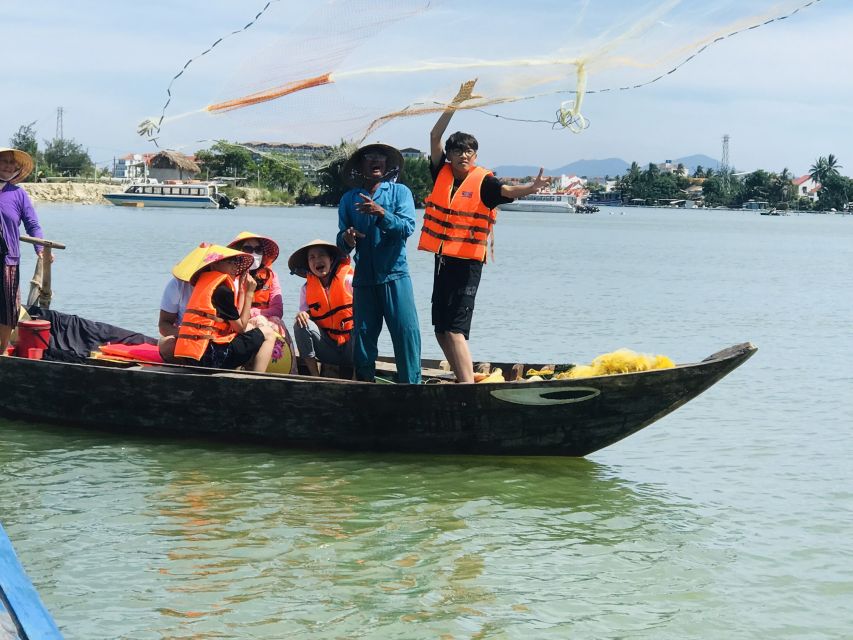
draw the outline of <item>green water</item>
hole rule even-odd
[[[592,216],[504,214],[497,229],[496,262],[486,267],[472,337],[474,357],[582,362],[622,346],[692,362],[730,344],[750,340],[759,345],[758,355],[706,393],[655,425],[585,460],[351,455],[280,451],[207,443],[118,438],[72,429],[0,421],[0,516],[32,580],[67,638],[842,638],[853,628],[853,491],[851,465],[853,318],[849,273],[853,262],[853,217],[842,216],[761,217],[750,213],[607,210]],[[70,245],[56,260],[54,308],[154,333],[159,299],[170,265],[199,240],[227,241],[243,228],[268,234],[282,243],[282,260],[306,240],[335,234],[335,212],[322,209],[244,209],[231,212],[132,211],[103,207],[44,206],[39,209],[46,235]],[[427,357],[439,354],[427,324],[432,260],[409,245]],[[298,282],[281,267],[287,317],[295,314]],[[261,402],[246,413],[287,411]]]

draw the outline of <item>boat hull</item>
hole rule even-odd
[[[207,208],[218,209],[219,205],[210,198],[206,196],[193,197],[191,196],[163,196],[139,194],[121,194],[105,194],[103,197],[113,204],[119,206],[139,207],[180,208]]]
[[[0,637],[4,640],[62,640],[62,636],[54,621],[39,598],[38,594],[26,575],[1,524],[0,526]]]
[[[700,363],[667,369],[578,380],[514,383],[392,385],[184,367],[64,363],[12,358],[0,358],[0,411],[7,417],[43,422],[69,424],[126,434],[208,437],[261,442],[284,447],[455,454],[584,456],[629,436],[692,399],[749,358],[756,348],[747,343],[718,353]],[[251,407],[252,399],[263,399],[263,407]]]
[[[545,202],[537,203],[524,202],[516,200],[515,202],[500,205],[499,210],[504,211],[545,212],[568,213],[574,213],[575,209],[572,205],[566,202],[562,203],[561,202],[549,203]]]

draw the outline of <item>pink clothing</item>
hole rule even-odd
[[[272,276],[270,280],[270,298],[269,307],[263,310],[253,307],[251,311],[251,317],[261,315],[268,318],[273,318],[280,319],[283,315],[283,301],[281,289],[279,281],[275,272],[271,270]]]
[[[300,293],[299,312],[308,312],[307,297],[307,279],[306,283],[302,285]],[[349,293],[353,293],[353,287],[352,282],[353,278],[353,274],[348,274],[345,278],[344,282],[346,288]]]

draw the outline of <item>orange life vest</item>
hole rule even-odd
[[[307,275],[306,292],[306,302],[308,306],[308,313],[312,320],[340,345],[344,344],[350,339],[352,330],[354,325],[352,304],[353,294],[345,286],[345,278],[352,274],[353,270],[348,258],[341,261],[332,277],[328,290],[324,287],[320,279],[309,271]]]
[[[263,309],[267,309],[270,305],[271,289],[271,285],[273,277],[273,273],[271,269],[262,266],[252,274],[254,278],[257,282],[258,286],[255,290],[252,303],[252,307]]]
[[[454,179],[450,164],[445,164],[439,171],[433,190],[425,203],[424,223],[418,246],[419,249],[443,255],[485,262],[489,237],[496,218],[494,210],[489,209],[481,202],[480,191],[483,180],[493,173],[481,167],[474,167],[452,195]]]
[[[234,291],[236,300],[236,289],[233,279],[227,274],[216,271],[209,271],[201,274],[194,287],[179,329],[174,352],[175,357],[182,357],[200,361],[211,340],[218,343],[228,343],[237,335],[228,321],[217,316],[212,300],[214,292],[218,286],[225,283]]]

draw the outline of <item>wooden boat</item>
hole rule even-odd
[[[283,447],[454,454],[584,456],[629,436],[691,400],[748,359],[757,349],[747,342],[721,351],[698,363],[665,369],[571,380],[466,384],[443,384],[438,362],[426,360],[426,384],[414,385],[368,383],[327,378],[218,370],[172,365],[155,365],[90,359],[81,364],[9,357],[0,359],[0,414],[17,419],[82,426],[117,433],[229,439],[261,442]],[[515,363],[491,363],[507,372]]]
[[[11,543],[0,524],[0,639],[5,640],[61,640],[62,636],[25,573],[18,560]]]

